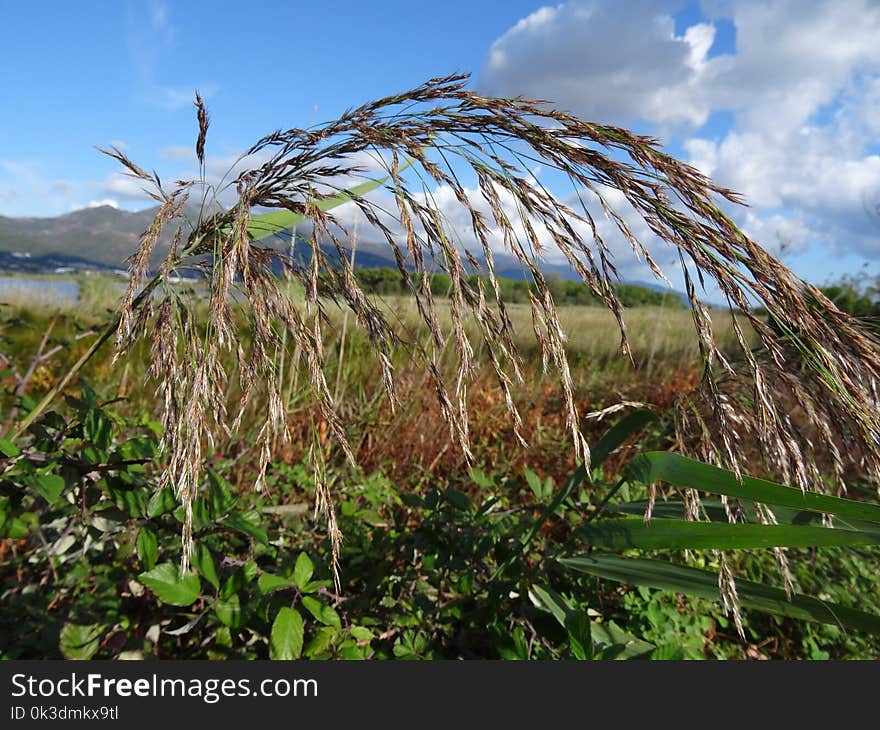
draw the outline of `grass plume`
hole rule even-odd
[[[330,304],[347,306],[370,340],[391,404],[398,400],[391,350],[402,343],[430,375],[449,432],[465,454],[469,453],[467,394],[475,373],[474,344],[478,340],[504,396],[515,434],[522,440],[520,411],[511,386],[523,377],[515,327],[496,281],[494,252],[500,248],[515,256],[537,285],[528,305],[530,325],[545,366],[561,384],[567,425],[577,460],[590,461],[574,397],[563,322],[540,267],[548,245],[558,250],[616,320],[622,356],[630,354],[624,311],[613,285],[619,278],[612,251],[594,216],[603,214],[660,279],[666,274],[610,201],[609,191],[617,191],[657,237],[678,250],[703,364],[701,387],[678,404],[676,420],[682,447],[696,434],[702,457],[740,472],[743,455],[739,445],[747,432],[758,436],[764,458],[803,489],[823,489],[809,439],[822,438],[836,453],[838,488],[843,486],[844,457],[857,458],[875,479],[880,475],[877,340],[743,233],[718,206],[720,201],[740,202],[736,194],[662,151],[657,141],[616,127],[582,121],[536,100],[481,97],[466,88],[467,76],[449,76],[355,108],[329,123],[307,129],[278,130],[257,141],[245,155],[260,162],[215,185],[203,177],[208,113],[197,95],[199,180],[179,181],[170,189],[116,149],[104,150],[142,183],[161,207],[131,260],[131,279],[113,328],[120,354],[145,337],[151,342],[150,375],[162,400],[168,465],[165,475],[189,514],[202,480],[202,457],[214,434],[233,430],[223,397],[228,383],[220,353],[235,351],[242,395],[240,414],[257,388],[265,391],[268,405],[256,446],[264,470],[274,444],[289,437],[276,363],[278,352],[288,338],[305,359],[320,416],[343,451],[353,459],[344,423],[326,381],[324,342]],[[359,287],[346,251],[347,228],[328,202],[344,191],[367,225],[391,246],[420,320],[431,336],[426,343],[405,342],[389,311]],[[306,263],[255,239],[250,222],[260,208],[283,209],[308,222],[310,257]],[[699,300],[694,276],[714,282],[730,305],[736,347],[722,351],[707,307]],[[464,248],[429,190],[448,188],[467,219],[482,258],[482,280],[467,280],[478,260]],[[171,275],[188,268],[200,269],[209,288],[210,315],[206,324],[189,315],[191,304],[165,283]],[[366,155],[384,167],[387,207],[351,190]],[[537,162],[555,170],[570,182],[575,199],[595,199],[573,208],[546,190],[528,170]],[[210,202],[234,191],[235,203],[219,209],[206,205],[196,220],[185,219],[185,203],[195,194]],[[149,279],[146,265],[159,237],[170,232],[172,244],[161,271]],[[436,266],[450,277],[450,294],[441,307],[432,294],[428,274]],[[332,530],[335,556],[339,542],[330,494],[320,491],[320,507]],[[301,301],[286,296],[278,268],[298,280],[306,294]],[[480,200],[475,200],[459,179],[462,168],[477,179]],[[231,309],[247,302],[247,338]],[[192,538],[190,522],[184,532],[183,570],[187,568]],[[772,328],[752,307],[758,301],[777,325]],[[736,602],[732,579],[723,576],[724,595]],[[328,245],[339,253],[338,260],[324,253]]]

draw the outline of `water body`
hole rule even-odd
[[[0,304],[15,304],[33,302],[51,306],[74,305],[79,301],[79,288],[77,282],[69,280],[57,279],[42,279],[19,277],[0,276]]]

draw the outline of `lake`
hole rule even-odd
[[[0,276],[0,304],[17,304],[37,301],[43,304],[53,306],[69,305],[76,304],[79,298],[79,288],[77,282],[63,279],[46,279],[5,276]]]

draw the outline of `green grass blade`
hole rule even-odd
[[[662,480],[678,487],[690,488],[762,503],[837,515],[846,519],[880,523],[880,506],[846,499],[802,491],[766,480],[745,476],[740,481],[732,472],[668,452],[648,452],[635,457],[628,466],[628,478],[648,484]]]
[[[578,537],[591,545],[614,549],[662,550],[667,549],[754,549],[776,547],[818,547],[867,545],[880,544],[880,532],[846,530],[807,526],[714,523],[666,519],[651,520],[650,524],[639,518],[601,520],[578,528],[576,532]]]
[[[777,524],[823,527],[822,514],[811,510],[804,510],[774,505],[772,511]],[[665,500],[654,504],[652,511],[652,520],[663,519],[681,519],[687,513],[684,502],[680,500]],[[699,504],[708,521],[728,523],[728,515],[721,500],[703,499]],[[645,514],[649,503],[647,499],[606,506],[605,512],[641,516]],[[834,527],[850,530],[875,531],[879,529],[877,523],[860,520],[848,520],[835,518]],[[741,523],[763,524],[756,511],[754,502],[742,500],[739,504],[740,509],[737,513]]]
[[[590,467],[594,468],[600,465],[614,449],[618,447],[630,436],[638,432],[649,422],[657,419],[656,414],[646,409],[639,409],[630,413],[619,421],[603,435],[591,451]],[[523,546],[528,546],[544,523],[588,476],[587,470],[582,463],[575,472],[559,489],[522,541]]]
[[[721,601],[717,573],[644,558],[626,558],[610,555],[585,555],[559,559],[560,563],[573,570],[624,583],[654,588]],[[744,580],[736,580],[737,592],[742,607],[767,613],[840,626],[872,633],[880,633],[880,617],[850,608],[825,602],[804,595],[794,595],[790,601],[783,590]]]
[[[591,467],[595,468],[601,465],[612,452],[627,440],[631,436],[641,431],[648,423],[658,420],[657,414],[647,409],[638,409],[629,413],[618,421],[612,428],[607,431],[591,449]]]
[[[307,217],[285,209],[254,216],[250,220],[248,226],[248,233],[252,241],[258,241],[269,236],[291,229],[296,225],[305,221]],[[370,180],[346,190],[335,196],[317,201],[316,206],[321,210],[325,212],[351,201],[356,197],[361,197],[378,188],[389,180],[389,175],[377,180]],[[413,164],[415,158],[411,158],[398,168],[400,172]]]

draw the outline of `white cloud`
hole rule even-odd
[[[103,193],[111,195],[115,198],[121,198],[131,200],[147,202],[151,200],[145,191],[150,188],[145,181],[133,178],[125,174],[117,172],[110,175],[102,182],[96,183],[94,186]]]
[[[673,18],[663,11],[663,4],[652,0],[628,3],[625,14],[617,4],[607,2],[570,2],[554,7],[544,7],[520,21],[492,44],[481,78],[481,87],[495,95],[519,95],[550,100],[567,110],[584,117],[614,123],[641,117],[658,122],[703,124],[709,111],[705,101],[689,91],[700,77],[714,34],[713,26],[706,24],[694,26],[682,37],[675,36]]]
[[[865,211],[880,204],[880,4],[873,0],[779,0],[771,4],[742,0],[702,3],[704,19],[676,36],[672,14],[679,4],[647,0],[627,5],[627,14],[609,0],[573,0],[554,7],[545,7],[517,23],[491,45],[480,84],[489,93],[547,98],[559,107],[591,120],[629,126],[639,119],[652,125],[654,133],[682,146],[691,162],[722,184],[744,194],[751,209],[736,209],[737,220],[771,249],[784,240],[792,251],[814,242],[880,258],[880,224]],[[732,21],[736,31],[735,50],[710,56],[718,21]],[[732,112],[731,128],[702,127],[713,112]]]

